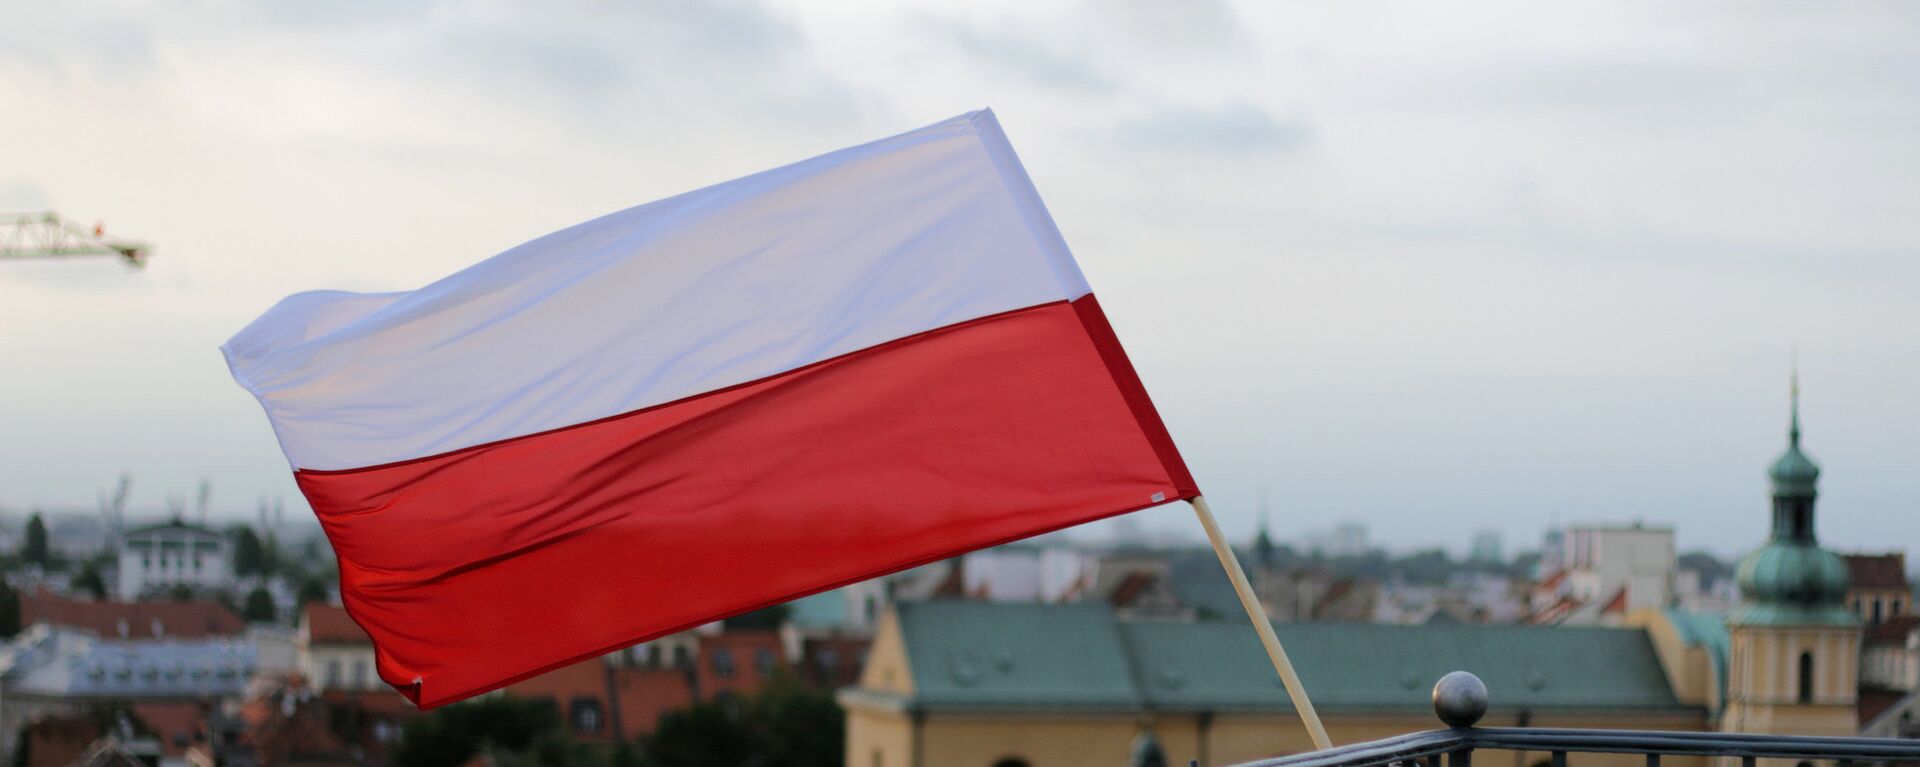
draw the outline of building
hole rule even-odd
[[[1865,628],[1861,652],[1861,687],[1906,693],[1920,692],[1920,615],[1904,614]]]
[[[166,707],[154,704],[190,704],[201,707],[241,693],[255,668],[254,647],[243,639],[228,637],[192,639],[105,639],[86,631],[36,624],[0,651],[0,752],[12,748],[22,727],[39,719],[79,714],[98,704],[125,704],[157,713]],[[171,745],[178,732],[163,732]]]
[[[1673,529],[1669,527],[1649,527],[1637,522],[1628,526],[1576,526],[1566,530],[1562,560],[1567,573],[1567,595],[1584,603],[1604,603],[1623,598],[1625,610],[1667,607],[1673,602],[1675,573],[1677,568]]]
[[[182,586],[197,590],[230,588],[234,580],[230,559],[230,546],[225,536],[213,530],[184,522],[177,518],[165,523],[134,528],[124,532],[118,544],[118,594],[123,598],[129,599]]]
[[[1673,573],[1671,531],[1632,527],[1569,530],[1563,581],[1586,571],[1621,627],[1531,625],[1284,623],[1274,626],[1335,743],[1355,743],[1433,728],[1429,689],[1450,670],[1471,670],[1497,692],[1482,725],[1841,735],[1908,732],[1920,696],[1878,694],[1870,707],[1861,693],[1860,620],[1847,608],[1848,572],[1840,557],[1818,546],[1813,515],[1818,469],[1801,449],[1796,394],[1787,451],[1771,465],[1773,535],[1737,568],[1744,600],[1726,614],[1690,613],[1659,599],[1627,605],[1635,590],[1660,594]],[[1172,762],[1233,763],[1306,751],[1312,745],[1253,633],[1241,621],[1128,618],[1106,604],[1030,605],[938,601],[901,604],[882,618],[860,685],[839,693],[847,714],[848,767],[985,767],[1122,764],[1135,738],[1150,732]],[[1644,757],[1592,754],[1582,764],[1635,765]],[[1706,767],[1704,758],[1666,757],[1668,767]],[[1521,753],[1514,764],[1541,764],[1548,754]]]
[[[847,714],[847,764],[851,767],[988,767],[1001,764],[1106,765],[1126,763],[1128,745],[1144,726],[1152,728],[1173,763],[1231,764],[1311,749],[1311,744],[1252,631],[1241,621],[1173,621],[1118,618],[1108,605],[1036,605],[935,601],[901,604],[883,620],[860,685],[839,695]],[[1430,689],[1437,677],[1456,669],[1472,669],[1501,692],[1484,724],[1700,730],[1708,726],[1706,708],[1678,700],[1647,633],[1629,629],[1300,623],[1275,627],[1336,742],[1350,743],[1433,728]],[[1584,657],[1589,663],[1567,664],[1566,657]]]
[[[1847,606],[1870,627],[1911,612],[1912,589],[1907,579],[1904,552],[1892,552],[1883,554],[1850,554],[1843,557],[1848,571],[1850,584],[1846,598]]]
[[[40,623],[89,631],[101,637],[124,639],[145,638],[196,638],[239,635],[247,629],[245,623],[229,609],[213,601],[174,602],[170,601],[131,602],[82,600],[63,596],[42,589],[21,597],[21,625]]]
[[[763,684],[777,673],[792,670],[784,654],[782,640],[778,632],[771,630],[727,630],[718,633],[699,637],[695,678],[695,693],[700,700],[709,700],[729,695],[745,697],[757,692]]]
[[[303,609],[295,639],[296,663],[315,692],[334,690],[388,690],[376,672],[374,647],[369,636],[347,613],[342,607],[312,603]]]
[[[1846,607],[1849,571],[1840,556],[1819,546],[1815,530],[1815,506],[1819,468],[1801,449],[1797,382],[1792,397],[1788,447],[1768,470],[1772,493],[1772,533],[1766,544],[1744,557],[1736,570],[1743,600],[1727,617],[1731,640],[1726,709],[1719,723],[1721,731],[1813,735],[1853,735],[1861,729],[1858,709],[1861,621]]]

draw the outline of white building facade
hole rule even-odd
[[[1637,523],[1630,526],[1604,526],[1572,527],[1565,532],[1563,558],[1569,594],[1585,603],[1611,601],[1624,589],[1626,610],[1668,607],[1673,601],[1677,563],[1673,528],[1649,527]]]
[[[184,585],[197,590],[231,588],[234,582],[230,545],[225,536],[213,530],[185,523],[177,519],[167,523],[138,527],[124,532],[118,544],[118,595],[124,599],[136,599],[145,594]]]

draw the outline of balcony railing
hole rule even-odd
[[[1741,758],[1743,767],[1754,767],[1757,759],[1789,759],[1827,762],[1843,767],[1893,763],[1920,763],[1920,740],[1849,737],[1826,737],[1736,733],[1546,728],[1474,728],[1489,705],[1486,687],[1475,675],[1457,671],[1442,678],[1432,692],[1436,713],[1448,728],[1251,763],[1244,767],[1470,767],[1475,750],[1550,753],[1552,767],[1567,767],[1569,754],[1644,754],[1647,767],[1659,767],[1663,756]]]

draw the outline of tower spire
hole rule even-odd
[[[1792,352],[1790,374],[1790,400],[1791,404],[1790,429],[1790,445],[1798,447],[1800,438],[1800,427],[1798,405],[1799,390],[1798,377],[1798,363],[1797,344],[1794,344]]]

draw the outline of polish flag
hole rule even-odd
[[[321,291],[288,296],[223,346],[233,377],[261,402],[303,491],[338,554],[343,605],[375,642],[378,675],[423,708],[458,701],[561,666],[722,618],[973,550],[1196,495],[1196,486],[1059,233],[992,114],[986,111],[605,216],[531,241],[414,291],[373,294]]]

